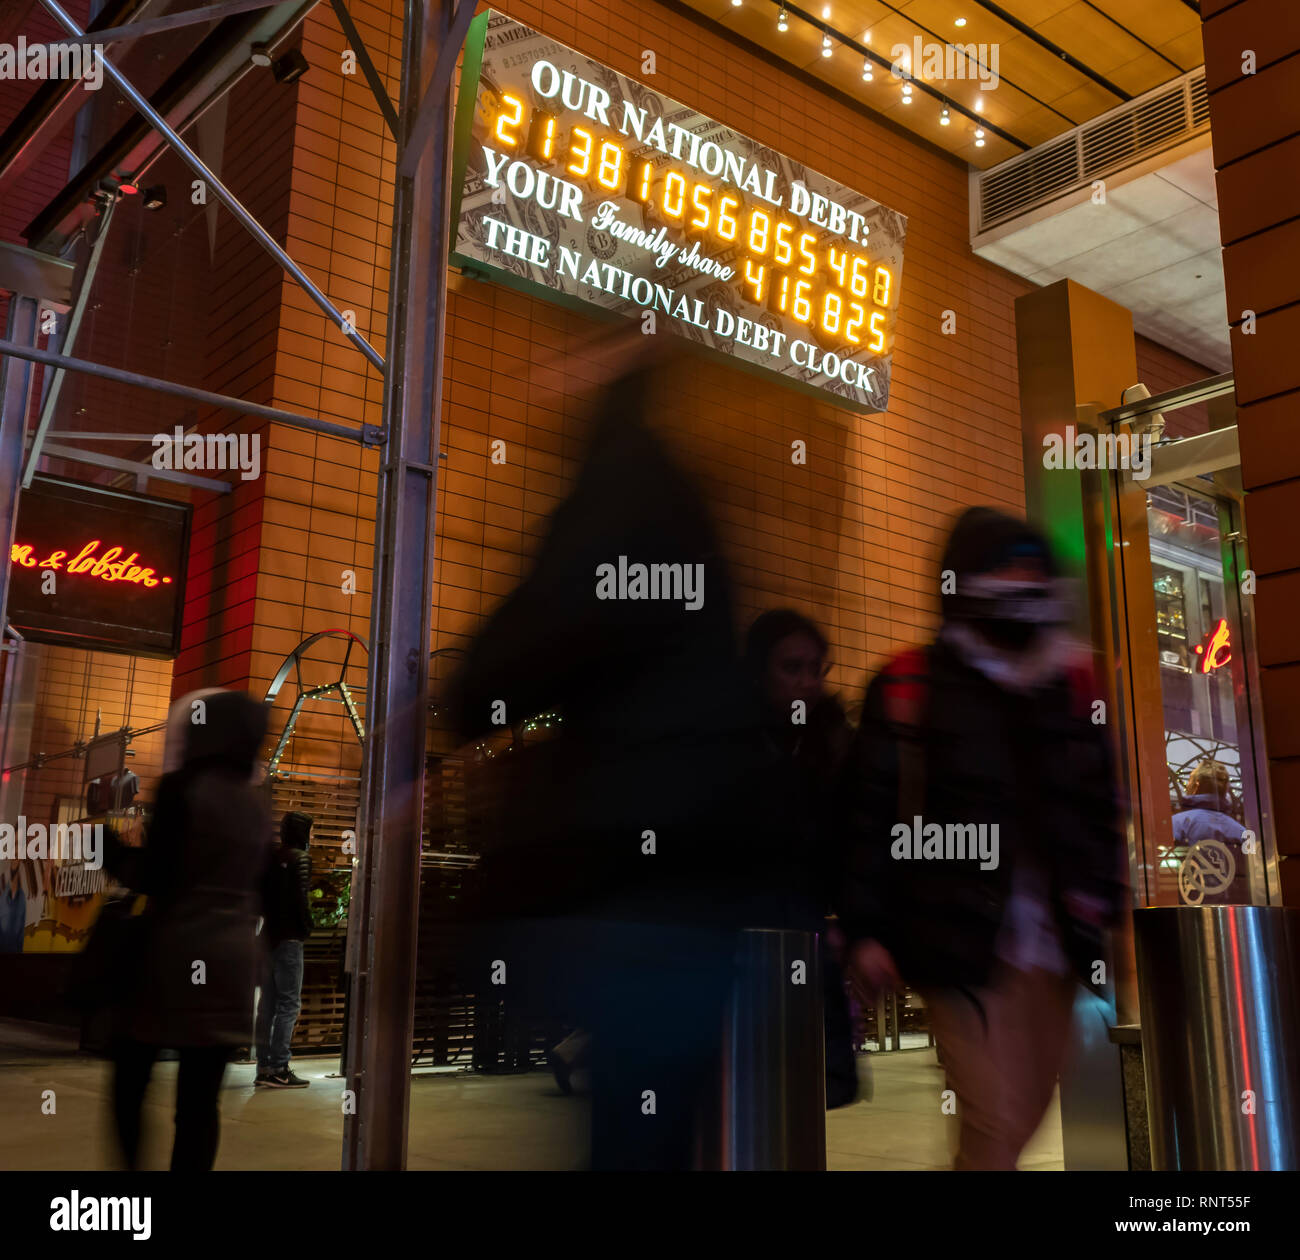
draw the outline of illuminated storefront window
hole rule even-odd
[[[1266,901],[1260,822],[1250,786],[1253,768],[1249,728],[1245,653],[1240,650],[1240,595],[1225,579],[1225,532],[1229,510],[1221,500],[1183,484],[1154,487],[1146,496],[1173,842],[1159,853],[1157,880],[1161,893],[1184,904],[1257,904]]]

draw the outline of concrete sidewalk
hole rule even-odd
[[[410,1169],[513,1170],[575,1169],[582,1167],[587,1116],[586,1100],[562,1095],[547,1072],[510,1076],[485,1076],[459,1072],[417,1072],[411,1083]],[[0,1060],[0,1169],[96,1170],[114,1167],[108,1132],[109,1065],[79,1056],[42,1055],[35,1046],[29,1054],[10,1052]],[[336,1058],[294,1059],[294,1069],[312,1082],[308,1089],[292,1091],[254,1090],[252,1065],[231,1065],[222,1092],[222,1133],[217,1169],[338,1170],[340,1161],[342,1121],[341,1080],[327,1076],[338,1068]],[[953,1123],[939,1112],[944,1079],[931,1049],[870,1056],[875,1098],[827,1113],[827,1163],[830,1170],[938,1170],[948,1166],[946,1127]],[[147,1099],[146,1167],[165,1168],[169,1159],[176,1063],[159,1063]],[[1022,1169],[1062,1169],[1059,1111],[1055,1103],[1022,1159]]]

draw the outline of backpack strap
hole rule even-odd
[[[892,659],[882,671],[884,712],[888,723],[898,742],[899,758],[898,817],[906,820],[922,815],[925,784],[924,729],[929,691],[929,658],[925,647],[910,649]]]

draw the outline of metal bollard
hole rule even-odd
[[[825,1169],[825,1065],[820,940],[818,933],[750,928],[740,933],[736,987],[727,1008],[722,1054],[718,1167],[737,1171],[782,1170],[821,1171]]]
[[[1300,911],[1280,906],[1149,907],[1134,912],[1152,1168],[1158,1170],[1294,1170],[1300,1167]]]

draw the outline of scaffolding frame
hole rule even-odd
[[[450,247],[452,82],[456,60],[475,8],[474,0],[405,0],[400,99],[394,108],[342,0],[330,0],[398,144],[388,316],[388,357],[378,353],[107,55],[103,71],[167,147],[173,150],[383,378],[383,426],[354,428],[37,348],[39,310],[57,300],[55,293],[12,293],[6,337],[0,342],[0,527],[12,544],[20,485],[45,453],[68,458],[74,449],[47,443],[54,407],[47,407],[29,450],[25,447],[35,363],[54,369],[46,398],[54,397],[66,371],[76,371],[380,448],[367,687],[368,707],[362,774],[362,829],[348,943],[350,1023],[343,1067],[356,1106],[344,1118],[343,1169],[398,1169],[406,1160],[430,655],[434,545],[448,256]],[[292,8],[285,0],[236,0],[84,31],[55,0],[37,0],[73,43],[122,43],[235,13]],[[29,139],[49,130],[53,113],[67,110],[67,92],[46,93],[26,127]],[[97,244],[73,287],[73,309],[85,308],[108,223],[101,221]],[[87,450],[80,458],[102,466],[153,469]],[[101,213],[110,212],[119,190],[110,179],[96,189]],[[278,33],[286,38],[315,5],[312,0]],[[8,565],[0,578],[0,626],[8,595]],[[71,350],[75,326],[59,350]],[[48,287],[38,267],[34,287]],[[121,10],[148,11],[148,1]]]

